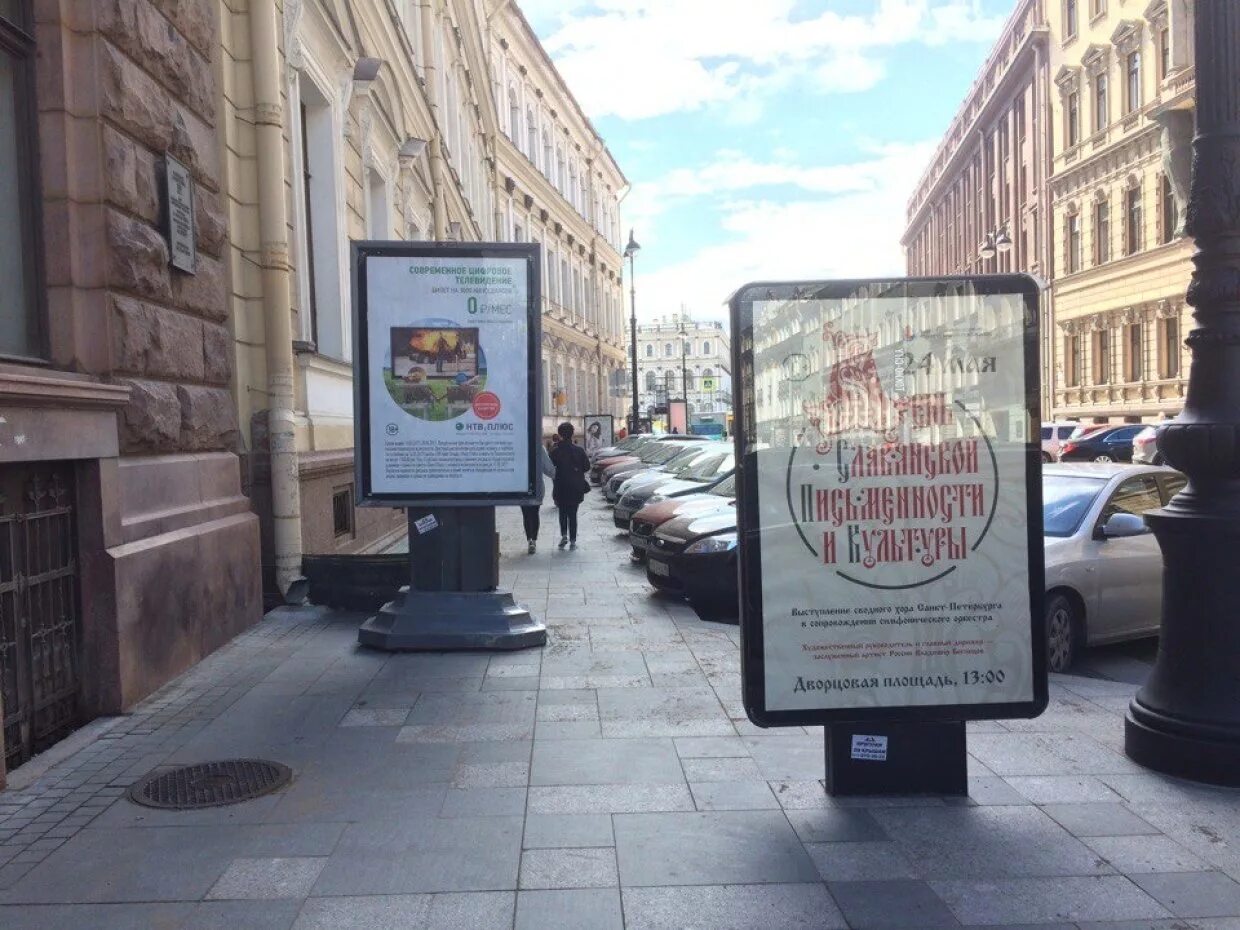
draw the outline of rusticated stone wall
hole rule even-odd
[[[221,204],[221,179],[213,56],[219,52],[214,0],[62,0],[37,5],[36,38],[42,50],[38,88],[41,134],[63,135],[66,145],[43,146],[50,290],[54,318],[51,335],[53,361],[64,367],[105,376],[131,387],[131,401],[121,415],[120,440],[123,455],[235,449],[238,433],[229,387],[232,357],[224,263],[228,228]],[[172,270],[162,221],[161,160],[165,151],[189,167],[195,180],[196,274]]]

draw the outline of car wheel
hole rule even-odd
[[[1112,456],[1104,453],[1095,456],[1091,461],[1098,463],[1111,463],[1115,461]]]
[[[1043,451],[1041,455],[1042,461],[1045,464],[1053,462],[1053,457],[1047,452]]]
[[[1062,594],[1056,594],[1047,601],[1046,612],[1047,664],[1050,672],[1066,672],[1075,661],[1080,640],[1078,611],[1070,598]]]

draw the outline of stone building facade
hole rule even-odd
[[[550,434],[560,420],[607,412],[623,420],[628,395],[613,397],[612,385],[622,382],[626,361],[619,202],[628,185],[626,179],[597,132],[583,113],[516,4],[495,2],[488,40],[495,106],[500,122],[495,138],[497,233],[505,241],[541,243],[543,250],[543,391],[544,432]]]
[[[663,415],[651,413],[652,408],[662,408],[668,400],[685,397],[691,417],[708,417],[722,424],[731,412],[731,366],[730,333],[722,322],[694,320],[685,313],[663,316],[657,321],[638,325],[639,410],[642,416],[660,420]]]
[[[1058,0],[1051,5],[1054,169],[1050,187],[1054,216],[1056,270],[1054,288],[1056,312],[1052,361],[1056,415],[1098,422],[1141,422],[1179,413],[1183,403],[1189,357],[1184,338],[1193,324],[1184,298],[1191,269],[1191,244],[1182,234],[1191,165],[1191,142],[1194,131],[1192,0]]]
[[[1052,235],[1048,185],[1051,166],[1050,33],[1045,5],[1060,0],[1020,0],[909,200],[907,228],[902,238],[909,275],[922,276],[1025,272],[1049,283],[1051,273]],[[1043,300],[1044,359],[1049,357],[1052,310],[1048,290]],[[1049,372],[1044,371],[1043,410],[1048,413],[1051,405]]]
[[[7,762],[14,765],[91,716],[122,711],[261,617],[258,522],[241,488],[228,299],[227,217],[221,168],[217,1],[211,0],[36,3],[20,0],[0,6],[0,72],[15,82],[0,81],[0,538],[0,674]],[[189,169],[190,220],[197,248],[186,271],[170,265],[165,154]]]

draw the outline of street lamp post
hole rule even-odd
[[[1152,675],[1129,706],[1125,729],[1125,750],[1134,761],[1161,772],[1217,784],[1240,785],[1240,572],[1236,572],[1236,554],[1240,549],[1240,90],[1234,69],[1240,58],[1240,5],[1233,0],[1197,0],[1195,37],[1197,127],[1186,233],[1195,238],[1194,269],[1187,296],[1197,325],[1186,339],[1193,358],[1183,413],[1158,431],[1158,446],[1169,463],[1188,476],[1188,486],[1164,508],[1146,516],[1162,550],[1165,568],[1160,645]]]
[[[634,260],[636,254],[640,247],[635,239],[631,228],[629,240],[622,255],[629,260],[630,274],[631,317],[630,323],[632,396],[632,409],[630,427],[630,433],[638,432],[639,417],[637,322],[635,304],[635,283]]]
[[[681,382],[686,422],[686,434],[691,433],[688,394],[687,369],[686,363],[688,344],[688,335],[684,320],[682,315],[680,330],[678,334],[682,344],[682,378]]]

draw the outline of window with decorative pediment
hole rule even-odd
[[[1101,265],[1110,261],[1111,255],[1111,235],[1110,206],[1106,199],[1102,199],[1095,202],[1093,219],[1094,233],[1094,261],[1096,265]]]
[[[1137,183],[1127,188],[1124,193],[1125,213],[1125,253],[1129,255],[1135,254],[1143,248],[1144,228],[1144,218],[1141,186]]]
[[[1066,369],[1066,384],[1070,387],[1080,386],[1083,366],[1083,339],[1078,333],[1067,336],[1065,357]]]
[[[1125,114],[1135,113],[1143,104],[1142,77],[1142,58],[1141,47],[1143,35],[1143,29],[1141,21],[1132,20],[1121,22],[1112,35],[1112,41],[1121,62],[1125,89],[1123,105]]]
[[[1068,215],[1066,223],[1066,264],[1067,272],[1071,274],[1082,270],[1083,262],[1083,255],[1081,217],[1076,211]]]
[[[1063,120],[1063,149],[1071,149],[1080,143],[1080,68],[1066,66],[1061,68],[1055,79],[1061,97]]]

